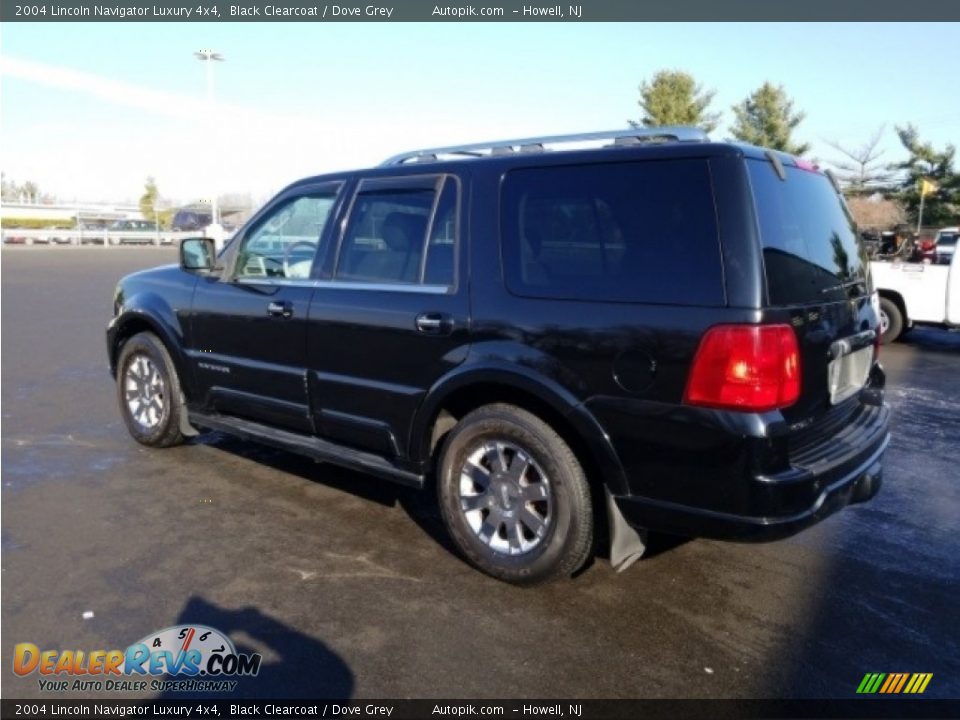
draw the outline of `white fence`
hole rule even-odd
[[[182,232],[162,231],[131,231],[35,229],[10,228],[2,230],[2,241],[4,245],[99,245],[108,246],[131,245],[162,245],[177,244],[185,238],[202,236],[204,231],[186,231]]]

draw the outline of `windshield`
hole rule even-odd
[[[938,237],[936,243],[939,246],[956,246],[958,237],[958,233],[941,233]]]
[[[747,160],[757,210],[770,300],[773,305],[784,305],[843,300],[862,288],[866,277],[866,260],[852,219],[829,179],[820,173],[785,165],[786,180],[781,180],[772,164],[765,160]]]

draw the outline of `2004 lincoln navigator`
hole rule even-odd
[[[418,487],[435,487],[446,526],[464,556],[481,570],[506,581],[529,584],[569,575],[584,564],[600,540],[621,568],[642,554],[647,530],[738,540],[769,540],[790,535],[878,491],[889,426],[878,354],[878,306],[857,234],[833,178],[800,159],[755,147],[711,141],[691,128],[658,128],[475,144],[404,153],[373,169],[311,177],[280,191],[215,257],[212,241],[198,238],[181,243],[180,264],[129,275],[117,287],[106,343],[122,416],[134,438],[147,446],[169,447],[208,427]]]

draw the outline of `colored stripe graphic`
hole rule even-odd
[[[914,687],[913,692],[916,693],[923,693],[933,674],[927,673],[921,673],[917,682]]]
[[[881,687],[879,691],[880,693],[885,694],[888,692],[892,685],[895,685],[898,680],[899,682],[899,674],[894,673],[889,675],[886,680]]]
[[[866,673],[856,690],[856,694],[920,694],[924,693],[933,676],[933,673]]]

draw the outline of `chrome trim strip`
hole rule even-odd
[[[278,278],[268,279],[261,279],[253,277],[246,277],[242,278],[235,278],[232,282],[239,285],[290,287],[315,287],[318,281],[309,279]]]
[[[279,278],[268,280],[245,278],[234,280],[236,284],[245,285],[287,287],[309,287],[319,289],[361,290],[384,292],[399,292],[438,295],[448,294],[451,290],[451,286],[418,284],[344,281],[326,280],[307,280]]]
[[[327,289],[362,290],[429,294],[438,295],[449,294],[451,287],[444,285],[426,285],[395,283],[373,283],[342,281],[317,281],[316,287]]]

